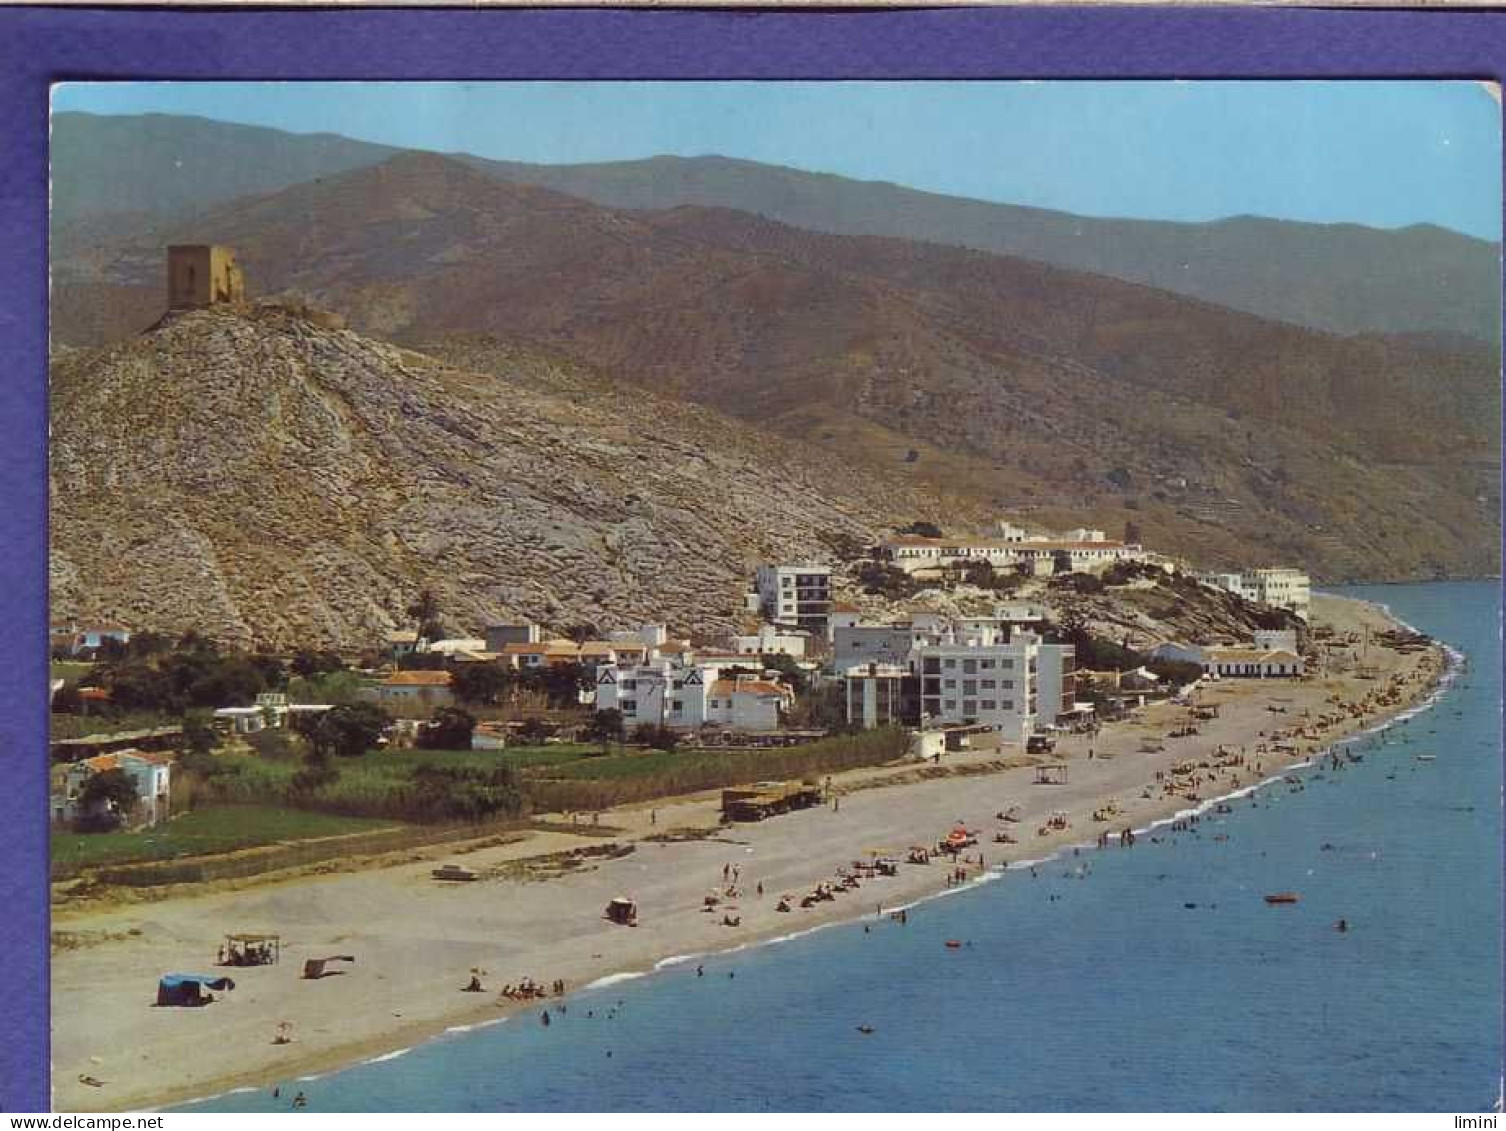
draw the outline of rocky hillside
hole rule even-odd
[[[737,627],[750,569],[762,558],[829,553],[833,543],[867,539],[884,524],[956,506],[889,478],[857,475],[835,460],[700,408],[688,407],[532,353],[489,343],[482,373],[316,323],[285,308],[247,306],[175,315],[145,335],[99,350],[60,350],[52,372],[52,600],[58,613],[164,630],[193,627],[233,641],[359,648],[380,642],[421,587],[433,587],[453,628],[472,631],[503,617],[529,617],[557,627],[586,620],[614,627],[662,618],[682,633]]]

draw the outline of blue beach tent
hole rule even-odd
[[[233,990],[234,980],[224,976],[191,974],[169,974],[160,978],[156,1005],[161,1006],[203,1006],[214,1000],[211,991]]]

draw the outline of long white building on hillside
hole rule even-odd
[[[1310,615],[1311,595],[1310,578],[1304,571],[1288,567],[1273,567],[1240,572],[1207,571],[1195,573],[1194,577],[1203,584],[1233,593],[1253,602],[1289,610],[1305,621]]]

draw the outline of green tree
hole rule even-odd
[[[139,799],[135,782],[126,771],[116,768],[95,773],[85,782],[78,796],[79,808],[86,810],[94,809],[102,806],[122,817],[128,816],[138,803]]]
[[[435,711],[430,721],[420,729],[417,738],[417,745],[425,749],[470,750],[472,737],[477,720],[466,711],[456,707],[441,707]]]
[[[642,723],[633,731],[633,741],[637,744],[660,750],[671,751],[678,746],[680,739],[679,734],[669,727],[648,723]]]
[[[424,588],[407,608],[406,612],[413,620],[419,636],[432,641],[444,638],[445,632],[440,619],[441,611],[438,599],[431,589]]]
[[[804,695],[809,689],[809,676],[794,657],[781,653],[766,653],[760,657],[763,668],[779,672],[783,681],[794,690],[797,695]]]
[[[362,682],[359,676],[348,670],[331,670],[309,677],[293,677],[288,684],[289,702],[297,704],[315,704],[346,705],[358,702],[361,698]]]
[[[598,743],[604,747],[612,743],[621,743],[624,733],[624,720],[621,711],[615,708],[596,710],[582,735],[587,741]]]
[[[934,538],[939,538],[943,536],[943,532],[935,523],[924,520],[917,520],[898,530],[898,534]]]
[[[557,665],[549,665],[542,674],[543,685],[551,707],[569,708],[578,706],[580,702],[580,694],[590,686],[584,667],[577,663]]]
[[[332,651],[324,650],[318,651],[307,649],[299,649],[289,665],[293,674],[306,680],[329,673],[343,671],[345,666],[340,656]]]
[[[391,720],[387,712],[371,703],[356,703],[336,706],[311,718],[300,719],[296,725],[300,734],[309,744],[311,762],[326,762],[331,755],[346,758],[359,757],[375,746]]]
[[[520,739],[527,744],[538,744],[543,742],[550,732],[549,728],[542,720],[535,718],[530,718],[523,721],[519,727],[518,732]]]
[[[183,769],[208,778],[213,772],[217,763],[212,751],[219,745],[219,737],[213,728],[211,712],[203,709],[195,709],[185,712],[183,718],[183,753],[179,763]]]
[[[512,670],[496,663],[472,663],[456,664],[452,671],[451,691],[460,702],[470,705],[486,706],[495,705],[512,684]]]

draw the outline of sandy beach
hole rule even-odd
[[[952,865],[944,856],[802,910],[797,897],[877,850],[903,858],[910,845],[934,844],[959,822],[978,831],[979,844],[967,850],[969,875],[1109,836],[1116,852],[1121,829],[1142,827],[1186,809],[1255,784],[1340,737],[1402,710],[1429,692],[1443,665],[1441,649],[1398,653],[1371,640],[1365,657],[1372,679],[1350,671],[1297,681],[1225,680],[1200,691],[1196,702],[1219,710],[1190,738],[1161,737],[1188,718],[1186,706],[1148,706],[1135,718],[1062,743],[1054,758],[1068,767],[1066,784],[1035,785],[1035,769],[996,751],[947,755],[939,765],[912,763],[840,774],[832,781],[838,803],[753,824],[720,826],[717,797],[706,794],[602,814],[602,830],[536,832],[512,843],[463,853],[453,845],[404,855],[403,862],[226,886],[202,885],[136,902],[58,910],[52,925],[85,943],[54,954],[52,967],[54,1104],[59,1111],[126,1110],[165,1105],[242,1086],[272,1086],[400,1049],[445,1031],[548,1004],[498,1002],[497,990],[525,979],[577,988],[613,973],[647,971],[666,958],[735,947],[889,909],[945,890]],[[165,972],[210,972],[224,934],[235,931],[277,932],[284,942],[280,965],[229,971],[237,986],[205,1009],[154,1009],[157,978]],[[1340,633],[1395,628],[1375,605],[1318,596],[1313,618]],[[703,899],[733,865],[741,872],[736,928],[703,909]],[[1168,794],[1173,765],[1212,759],[1219,746],[1244,754],[1243,764],[1199,771],[1199,783]],[[632,850],[563,870],[542,867],[547,854],[608,843]],[[357,957],[341,974],[313,982],[298,977],[304,959],[338,953]],[[603,905],[620,894],[637,901],[641,925],[629,929],[603,920]],[[493,876],[462,884],[436,884],[429,870],[451,859]],[[1275,732],[1303,726],[1312,732],[1280,752],[1255,753]],[[485,970],[485,993],[462,993],[473,966]],[[1068,828],[1037,834],[1052,813],[1065,813]],[[1106,822],[1092,818],[1112,797],[1119,811]],[[272,1043],[281,1022],[291,1023],[292,1043]],[[793,912],[774,909],[783,892],[797,896]],[[1397,690],[1395,703],[1374,702],[1388,686]],[[995,819],[1018,806],[1018,823]],[[1018,843],[993,842],[1007,828]]]

